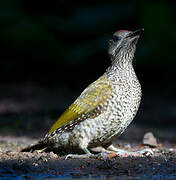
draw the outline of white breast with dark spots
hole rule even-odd
[[[118,78],[114,81],[114,85],[111,97],[112,98],[108,100],[106,108],[104,112],[100,115],[93,119],[89,118],[82,122],[76,127],[74,129],[69,136],[69,140],[72,144],[71,145],[76,146],[76,144],[80,144],[78,145],[84,147],[88,146],[91,147],[103,144],[109,141],[113,136],[122,134],[123,132],[127,127],[133,119],[136,114],[137,111],[141,100],[141,88],[139,83],[135,75],[135,73],[132,77],[124,79],[120,79]]]

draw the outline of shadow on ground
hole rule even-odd
[[[44,153],[40,154],[36,153],[24,153],[10,152],[6,154],[7,158],[3,153],[4,160],[0,164],[0,177],[17,177],[30,178],[34,177],[61,178],[66,178],[70,177],[75,178],[97,178],[101,179],[105,178],[113,178],[115,177],[120,179],[124,178],[145,178],[149,179],[158,178],[165,178],[169,179],[175,177],[176,167],[176,152],[165,153],[163,152],[162,156],[150,157],[132,157],[120,158],[118,157],[110,159],[97,159],[75,160],[64,160],[64,157],[58,157],[52,153]]]

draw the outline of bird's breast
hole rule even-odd
[[[96,124],[94,129],[96,133],[92,144],[94,144],[97,142],[105,142],[111,139],[113,136],[122,134],[127,127],[134,118],[136,114],[140,104],[141,98],[141,88],[139,83],[137,79],[130,81],[129,83],[128,79],[126,82],[122,81],[118,82],[118,81],[114,83],[112,90],[111,99],[108,100],[107,103],[108,104],[106,110],[99,116],[95,119],[94,118],[94,123]]]

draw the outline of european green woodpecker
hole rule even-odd
[[[73,158],[79,158],[90,157],[94,155],[90,152],[90,148],[100,146],[104,147],[112,141],[112,137],[121,135],[134,118],[140,105],[141,97],[141,86],[138,80],[132,65],[137,42],[143,29],[133,31],[121,30],[114,33],[112,38],[109,42],[109,47],[108,51],[111,61],[111,65],[106,70],[104,74],[98,79],[87,87],[75,101],[68,108],[60,117],[43,139],[42,139],[35,145],[23,149],[23,151],[32,151],[36,149],[45,149],[49,150],[56,149],[58,152],[65,151],[69,153],[74,153],[67,156]],[[81,153],[83,154],[75,154],[76,153]]]

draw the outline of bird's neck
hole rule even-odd
[[[122,48],[118,51],[115,53],[111,55],[111,66],[114,68],[127,70],[131,70],[129,68],[133,67],[132,66],[132,62],[133,60],[136,47],[135,46],[131,48]]]
[[[129,55],[129,53],[127,57],[127,55],[125,56],[119,56],[111,57],[111,66],[106,70],[108,71],[112,71],[116,72],[123,71],[133,71],[133,67],[132,63],[134,55],[134,54]]]

